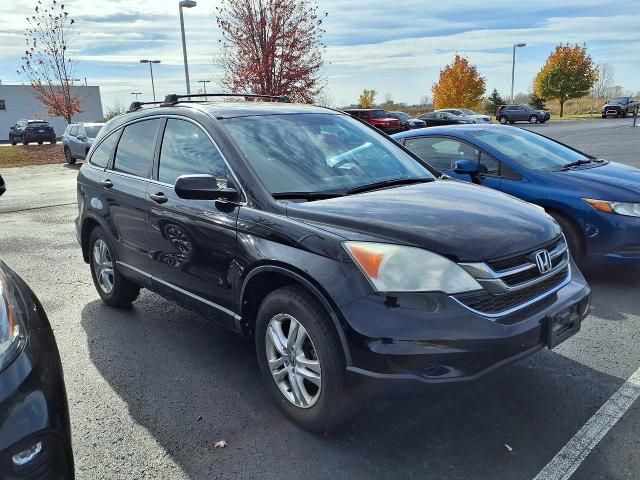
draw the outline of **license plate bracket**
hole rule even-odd
[[[552,349],[579,331],[581,327],[581,318],[579,304],[577,303],[547,318],[546,332],[548,349]]]

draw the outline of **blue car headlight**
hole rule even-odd
[[[18,308],[13,285],[0,268],[0,371],[4,370],[15,358],[21,350],[26,337],[26,328],[22,321]]]
[[[583,200],[589,205],[598,210],[607,213],[613,213],[627,216],[640,217],[640,203],[639,203],[608,201],[584,198]]]

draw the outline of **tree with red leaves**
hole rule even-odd
[[[67,122],[71,123],[73,115],[81,112],[82,99],[78,95],[71,93],[70,82],[74,72],[76,61],[70,56],[68,52],[74,22],[63,4],[53,0],[48,7],[42,7],[42,1],[38,0],[34,14],[26,19],[29,25],[25,32],[25,40],[27,48],[22,58],[22,64],[18,74],[25,76],[30,82],[38,99],[49,109],[48,115],[64,117]]]
[[[221,80],[222,86],[235,93],[250,93],[270,95],[287,95],[298,101],[313,102],[322,90],[321,69],[323,65],[323,51],[325,47],[321,40],[324,33],[321,20],[329,14],[319,14],[317,5],[314,0],[222,0],[217,10],[217,23],[223,34],[222,47],[220,58],[223,72]]]

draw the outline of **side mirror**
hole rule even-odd
[[[453,171],[457,174],[464,174],[469,175],[472,177],[478,175],[479,171],[478,162],[471,160],[464,159],[455,161]]]
[[[83,135],[79,135],[78,137],[77,135],[77,139],[81,141],[85,141],[87,138],[87,137]]]
[[[213,176],[205,174],[199,175],[186,175],[179,177],[176,181],[174,188],[177,195],[183,199],[208,200],[219,200],[231,202],[239,202],[240,196],[237,190],[233,188],[219,188],[216,180]]]
[[[5,193],[6,189],[6,186],[4,181],[1,175],[0,176],[0,196]]]

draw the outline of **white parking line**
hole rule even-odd
[[[586,423],[574,436],[538,474],[533,480],[568,480],[580,465],[599,442],[626,412],[640,396],[640,367],[629,378]]]

